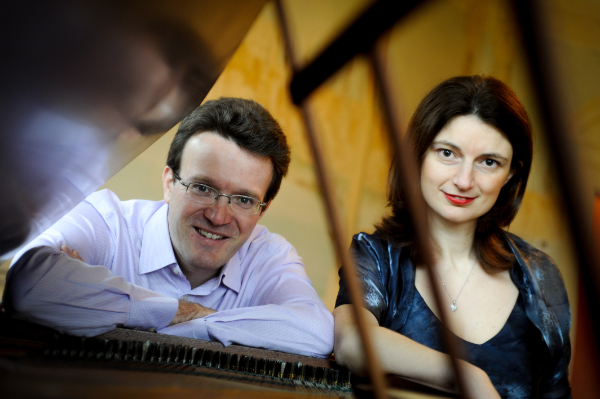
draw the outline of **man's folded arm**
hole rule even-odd
[[[261,283],[254,292],[251,306],[228,310],[223,310],[200,319],[193,320],[170,326],[158,331],[162,333],[221,342],[223,345],[236,344],[294,353],[316,357],[326,357],[331,354],[333,347],[333,318],[320,299],[310,283],[301,265],[291,264],[284,267],[274,268],[272,272],[261,278]]]
[[[105,266],[92,266],[49,247],[42,246],[30,249],[19,258],[11,267],[7,275],[7,282],[3,298],[3,307],[14,317],[51,327],[59,331],[77,335],[94,336],[121,326],[129,328],[146,330],[152,328],[160,329],[168,325],[176,315],[179,303],[177,299],[168,297],[127,282],[122,277],[116,276]]]
[[[332,334],[328,327],[328,316],[317,309],[301,304],[289,305],[267,305],[227,310],[218,312],[203,318],[176,324],[157,331],[161,333],[220,342],[225,345],[234,344],[249,346],[315,357],[327,357],[331,354],[333,347],[333,338],[327,338]]]

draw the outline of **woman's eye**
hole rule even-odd
[[[447,149],[442,149],[441,148],[440,153],[443,157],[447,158],[451,157],[453,153],[449,150]]]
[[[497,161],[490,159],[486,159],[484,162],[485,165],[489,167],[492,167],[497,165],[498,163]]]

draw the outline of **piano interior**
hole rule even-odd
[[[10,259],[20,247],[39,234],[95,190],[109,187],[123,200],[135,198],[163,199],[159,179],[177,123],[204,100],[227,96],[251,97],[269,109],[285,130],[293,150],[292,166],[278,197],[260,223],[288,238],[304,259],[310,279],[327,306],[333,310],[337,289],[338,258],[332,241],[338,240],[346,246],[354,232],[371,230],[385,211],[386,176],[392,152],[381,107],[381,91],[374,78],[369,52],[374,41],[382,43],[393,74],[386,86],[400,97],[399,112],[403,124],[425,92],[437,82],[454,75],[482,73],[494,75],[512,86],[531,112],[536,134],[536,159],[524,203],[510,230],[551,255],[562,270],[574,315],[572,373],[573,397],[585,398],[597,391],[599,322],[588,316],[598,312],[599,265],[592,244],[581,245],[591,228],[594,195],[600,188],[599,50],[600,7],[592,1],[526,1],[542,15],[543,29],[524,23],[516,1],[440,0],[406,2],[401,10],[386,0],[270,1],[260,0],[182,1],[54,1],[28,0],[5,5],[0,18],[3,86],[0,98],[0,169],[5,185],[0,198],[0,273],[6,273]],[[122,329],[93,338],[76,338],[0,315],[0,391],[4,397],[53,398],[210,395],[221,397],[357,396],[371,394],[367,383],[355,379],[332,359],[322,359]],[[319,141],[332,178],[332,192],[344,231],[334,234],[319,192],[319,179],[299,105],[311,103]],[[546,115],[549,108],[567,121],[562,137],[579,159],[558,179],[556,143]],[[440,397],[445,395],[403,380],[392,394],[404,397]],[[354,23],[376,8],[392,10],[358,35],[350,36]],[[562,94],[562,103],[547,105],[540,97],[540,87],[550,88]],[[553,66],[551,80],[540,80],[535,68],[542,60]],[[528,40],[547,49],[545,60],[528,46]],[[335,45],[345,39],[351,41],[346,52],[335,52]],[[283,12],[288,39],[282,31],[278,3]],[[338,59],[319,64],[320,57],[333,53]],[[568,177],[579,182],[577,188],[566,190]],[[579,214],[563,209],[582,209]]]

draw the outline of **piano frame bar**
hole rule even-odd
[[[541,0],[512,0],[512,5],[530,67],[530,78],[538,95],[543,123],[550,146],[550,156],[557,161],[558,184],[561,192],[565,193],[564,200],[566,206],[573,245],[576,250],[577,261],[591,316],[600,313],[600,256],[594,249],[591,233],[591,221],[582,203],[585,194],[577,171],[575,155],[569,139],[570,128],[566,120],[564,108],[560,101],[556,82],[558,77],[544,34],[543,4]],[[401,158],[406,187],[413,186],[417,175],[413,158],[403,142],[397,111],[397,101],[388,89],[389,76],[385,68],[385,62],[378,48],[385,32],[416,7],[426,1],[411,0],[400,3],[390,0],[380,0],[375,2],[310,63],[301,69],[294,57],[293,44],[286,26],[282,6],[278,2],[282,27],[294,73],[290,86],[291,95],[295,104],[301,107],[311,146],[318,147],[317,138],[308,103],[310,94],[356,55],[371,53],[371,59],[377,83],[383,94],[384,115],[388,124],[393,151]],[[318,149],[312,149],[317,172],[319,185],[327,211],[336,250],[347,280],[353,303],[362,304],[362,297],[354,286],[357,282],[350,266],[353,262],[347,259],[341,241],[344,236],[338,222],[339,218],[331,204],[333,196],[327,170]],[[385,384],[380,376],[372,350],[372,345],[357,311],[356,318],[369,364],[376,398],[384,397]],[[423,210],[418,208],[418,201],[408,198],[408,202],[416,232],[418,245],[424,248]],[[456,348],[449,334],[445,338],[446,346],[453,358],[453,364],[460,392],[464,392],[464,379],[457,368]],[[600,318],[590,316],[596,341],[600,338]],[[436,301],[440,310],[440,289],[435,291]],[[594,358],[600,359],[600,346]],[[428,267],[429,279],[433,281],[431,271]]]

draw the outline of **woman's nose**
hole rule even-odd
[[[474,169],[472,165],[468,164],[463,164],[457,171],[456,175],[454,176],[453,183],[461,190],[465,191],[471,189],[474,185]]]

